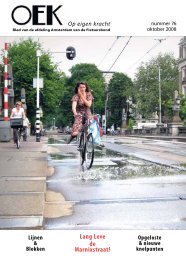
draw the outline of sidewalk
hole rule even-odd
[[[21,146],[19,150],[16,147],[12,142],[0,142],[0,229],[24,229],[28,228],[35,229],[42,229],[43,219],[43,215],[45,200],[47,168],[47,137],[42,137],[40,142],[36,142],[35,136],[30,136],[27,142],[21,142]]]

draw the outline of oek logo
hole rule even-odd
[[[60,17],[61,9],[62,5],[56,6],[58,7],[54,7],[51,5],[33,5],[32,8],[30,8],[24,5],[19,5],[14,8],[11,13],[12,19],[17,25],[25,25],[32,21],[32,25],[53,25],[53,20],[55,19],[61,26],[62,24]]]

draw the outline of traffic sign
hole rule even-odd
[[[33,78],[33,88],[37,88],[37,78]],[[43,78],[39,78],[39,88],[43,88]]]

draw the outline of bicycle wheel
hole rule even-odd
[[[85,145],[85,152],[84,157],[87,169],[90,169],[92,166],[94,158],[94,150],[93,137],[91,132],[90,134],[88,134]]]
[[[79,141],[79,148],[78,148],[80,152],[80,163],[82,166],[85,160],[85,137],[84,133],[81,133]]]
[[[15,136],[15,140],[17,148],[18,150],[20,147],[20,133],[18,129],[17,128]]]

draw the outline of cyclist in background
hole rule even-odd
[[[18,101],[19,102],[16,102],[15,106],[12,110],[10,117],[11,118],[21,118],[25,119],[25,113],[23,108],[22,107],[22,103]],[[15,142],[15,133],[16,129],[13,129],[13,134],[14,144]]]

